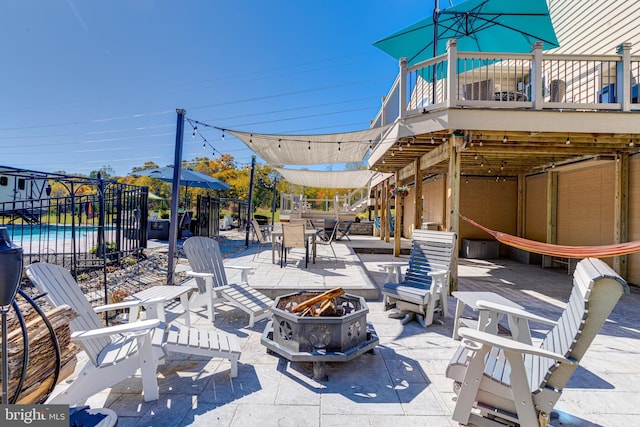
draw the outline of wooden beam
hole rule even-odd
[[[520,237],[524,237],[526,232],[525,228],[526,214],[526,177],[523,173],[517,176],[517,207],[516,230],[516,235]]]
[[[447,225],[445,229],[454,232],[460,237],[459,227],[460,187],[460,165],[461,157],[459,148],[456,140],[461,138],[451,137],[448,144],[449,151],[448,156],[449,160],[448,183],[448,187],[446,192],[447,202],[446,204],[448,213],[445,217]],[[458,283],[458,251],[454,250],[451,267],[450,288],[450,292],[456,291]]]
[[[423,155],[420,160],[420,169],[424,170],[429,168],[442,162],[448,159],[450,155],[450,144],[442,143],[432,150]]]
[[[414,204],[415,208],[414,213],[414,229],[420,229],[421,227],[423,215],[423,207],[422,184],[422,171],[420,167],[420,159],[416,158],[414,161],[414,180],[415,184],[414,199]]]
[[[394,230],[394,246],[393,257],[400,257],[401,240],[402,230],[401,231],[402,217],[402,205],[403,197],[397,194],[396,193],[395,200],[395,212],[394,219],[395,217]],[[399,185],[398,177],[400,175],[396,172],[395,181],[396,189]]]
[[[629,202],[629,155],[625,153],[619,153],[616,159],[615,177],[614,222],[614,243],[624,243],[628,241]],[[613,269],[625,279],[628,273],[628,255],[613,257]]]
[[[388,244],[390,240],[389,219],[390,202],[389,199],[389,178],[385,182],[383,197],[383,206],[384,204],[383,213],[383,220],[381,223],[381,230],[383,230],[381,237]]]
[[[547,191],[547,243],[553,244],[557,244],[557,208],[558,176],[558,172],[548,172]]]

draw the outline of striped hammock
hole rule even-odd
[[[634,241],[625,243],[596,246],[573,246],[550,244],[527,239],[496,231],[489,229],[462,215],[459,216],[469,223],[493,236],[501,243],[527,251],[550,256],[566,258],[576,258],[580,259],[589,257],[598,258],[603,258],[630,254],[640,252],[640,241]]]

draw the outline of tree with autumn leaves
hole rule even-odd
[[[238,167],[232,155],[228,154],[223,154],[216,158],[200,157],[190,160],[183,160],[182,169],[191,169],[218,179],[232,186],[228,191],[216,191],[198,188],[190,188],[188,195],[193,207],[198,195],[212,195],[216,197],[247,200],[249,191],[250,175],[251,170],[249,165]],[[130,175],[123,177],[116,177],[112,175],[113,169],[107,165],[98,170],[91,172],[91,177],[97,177],[98,171],[103,178],[115,179],[119,182],[134,185],[148,187],[150,192],[158,196],[163,201],[154,202],[159,205],[168,206],[171,195],[171,184],[157,179],[141,176],[133,176],[134,173],[144,170],[157,168],[161,166],[151,161],[147,161],[141,166],[133,167]],[[273,178],[276,172],[271,166],[256,164],[254,179],[253,207],[270,210],[273,196]],[[347,189],[324,188],[310,188],[292,184],[282,179],[277,179],[277,194],[284,193],[304,194],[308,199],[333,199],[337,193],[346,195]]]

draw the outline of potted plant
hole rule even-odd
[[[406,186],[398,186],[400,187],[395,187],[392,193],[392,196],[396,196],[403,197],[407,196],[410,192],[410,187]]]

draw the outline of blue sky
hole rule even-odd
[[[188,118],[224,128],[261,133],[328,133],[367,129],[398,72],[397,61],[372,46],[374,42],[432,13],[433,0],[328,0],[316,2],[296,0],[248,1],[190,0],[178,1],[142,0],[20,0],[0,4],[0,34],[4,42],[0,75],[0,164],[44,171],[62,171],[86,174],[107,165],[119,175],[125,175],[148,160],[163,166],[173,162],[177,108],[185,108]],[[232,154],[239,165],[249,164],[252,153],[243,143],[220,131],[198,129],[216,151]],[[212,149],[199,138],[191,138],[191,127],[186,123],[183,160],[203,156],[214,157]]]

